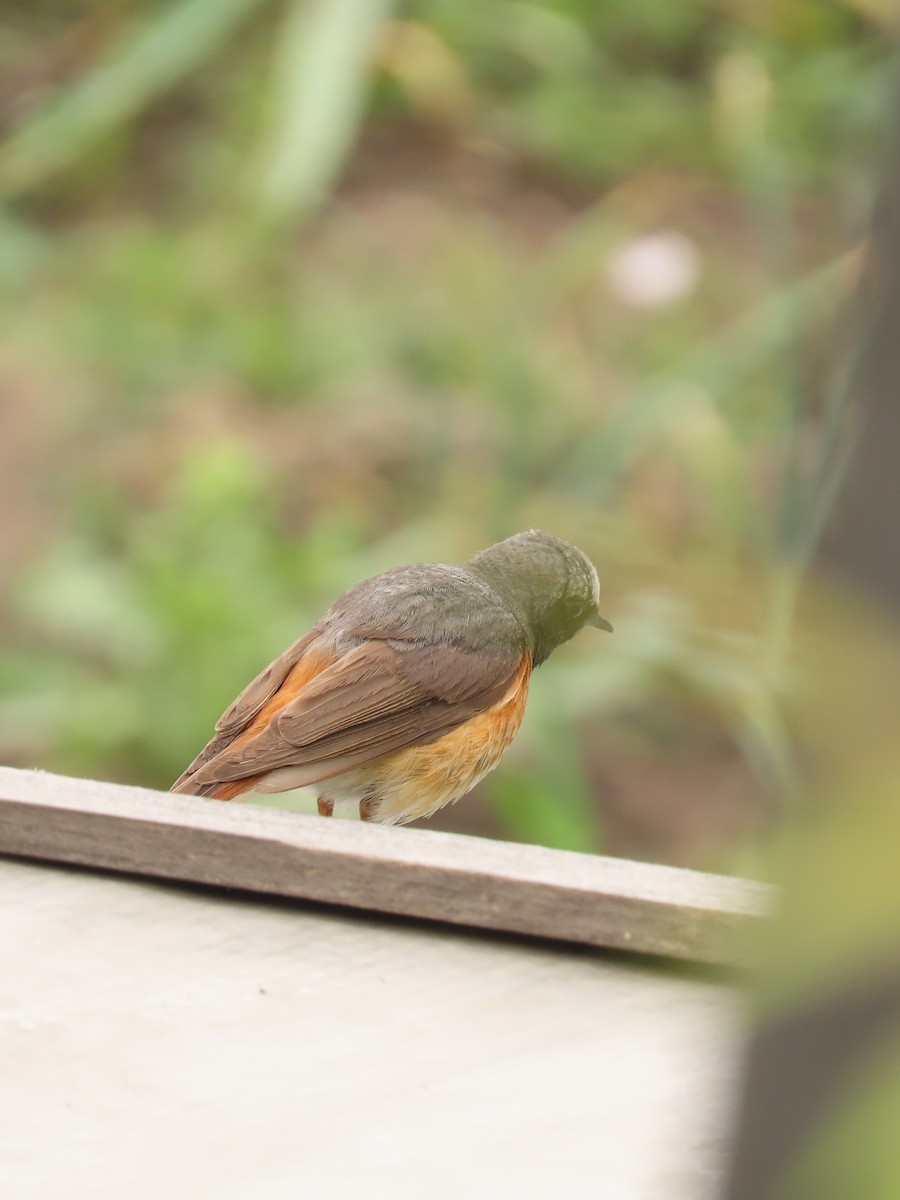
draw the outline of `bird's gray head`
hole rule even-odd
[[[465,565],[490,585],[518,616],[529,635],[535,666],[544,661],[552,651],[572,637],[587,624],[612,631],[611,627],[599,614],[599,582],[596,570],[585,554],[569,542],[539,530],[531,530],[513,536],[482,551]]]

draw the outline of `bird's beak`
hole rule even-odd
[[[586,625],[612,633],[613,631],[613,627],[609,621],[597,614],[586,621]]]

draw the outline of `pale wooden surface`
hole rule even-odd
[[[221,885],[378,911],[713,963],[738,963],[745,958],[749,933],[773,902],[771,892],[762,885],[673,868],[426,831],[355,824],[31,772],[0,768],[0,853],[83,864],[153,876]]]
[[[7,1200],[356,1200],[361,1195],[406,1200],[603,1198],[607,1200],[712,1200],[719,1177],[740,1049],[736,996],[730,988],[588,949],[556,946],[322,910],[292,902],[271,901],[0,859],[0,1194]]]

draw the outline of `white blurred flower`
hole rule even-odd
[[[610,289],[619,301],[631,307],[649,309],[670,305],[686,297],[695,289],[700,271],[700,255],[695,243],[678,231],[661,231],[638,238],[614,251],[608,261],[606,269]]]

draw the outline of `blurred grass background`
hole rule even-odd
[[[582,634],[536,677],[522,736],[478,793],[431,823],[523,840],[724,869],[759,870],[758,848],[804,770],[786,715],[797,594],[846,457],[847,298],[855,288],[879,160],[894,7],[885,0],[786,0],[751,5],[625,0],[301,0],[36,0],[0,4],[0,564],[4,579],[0,657],[0,756],[8,762],[166,787],[198,749],[234,693],[352,581],[404,561],[461,559],[489,542],[537,524],[578,542],[598,563],[614,638]]]

